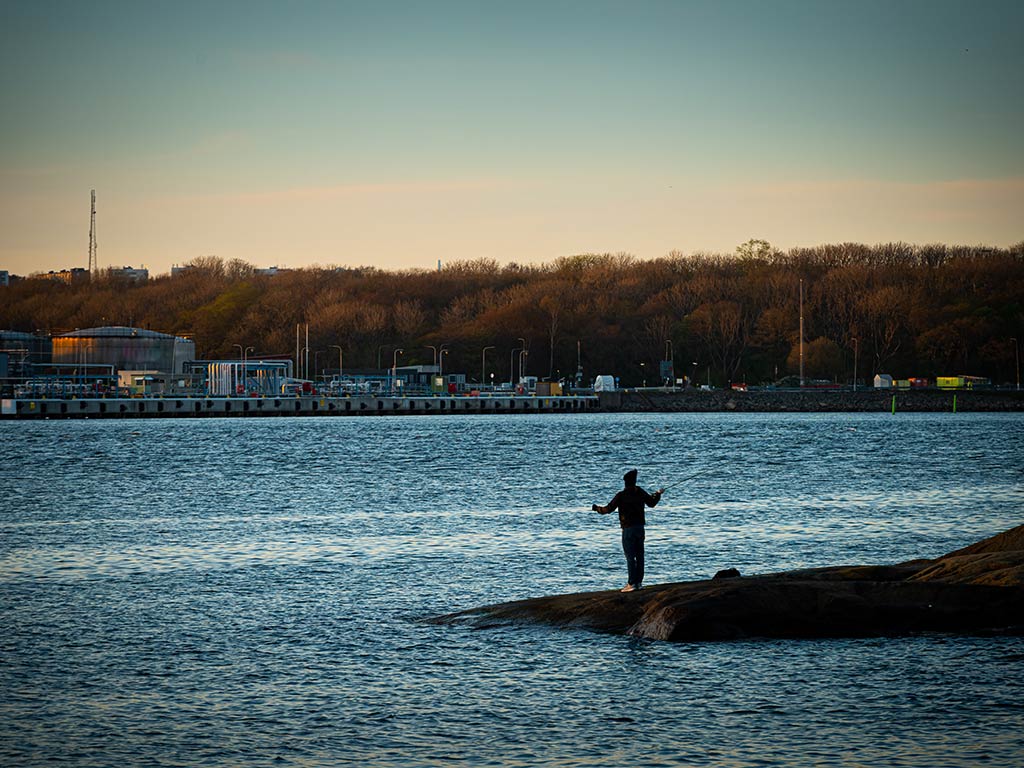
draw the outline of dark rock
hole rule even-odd
[[[727,569],[719,570],[712,579],[717,580],[733,578],[740,578],[741,576],[740,572],[734,568],[729,568]]]
[[[435,618],[435,623],[467,623],[478,627],[512,623],[537,623],[675,641],[718,640],[751,637],[795,638],[887,636],[930,631],[966,633],[998,632],[1024,635],[1024,525],[934,560],[918,560],[895,565],[867,566],[840,566],[747,577],[730,568],[705,581],[655,585],[633,593],[609,591],[550,596],[489,606]]]

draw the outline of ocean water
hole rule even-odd
[[[1024,522],[1024,416],[989,414],[555,414],[551,415],[1,422],[0,435],[0,764],[7,766],[448,766],[1024,766],[1024,638],[934,635],[874,639],[674,644],[547,627],[475,628],[431,625],[422,619],[484,604],[546,594],[620,587],[626,578],[614,518],[589,512],[591,502],[607,503],[631,466],[649,490],[686,478],[649,514],[647,583],[703,578],[726,566],[753,573],[844,563],[885,563],[938,555]]]

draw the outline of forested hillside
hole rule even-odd
[[[307,268],[264,277],[246,263],[206,257],[192,261],[190,270],[137,285],[101,277],[81,286],[28,278],[0,290],[0,329],[56,332],[102,325],[131,325],[193,337],[202,358],[238,357],[238,344],[255,348],[249,356],[296,353],[296,324],[309,325],[310,367],[336,369],[340,345],[346,369],[390,366],[395,348],[403,348],[401,364],[432,363],[435,345],[450,350],[443,367],[479,380],[485,346],[488,371],[507,381],[514,350],[527,340],[527,372],[542,378],[571,377],[577,369],[577,349],[587,379],[602,373],[616,374],[625,385],[658,382],[658,362],[671,352],[676,372],[714,383],[773,381],[798,370],[800,280],[804,291],[804,356],[806,376],[844,382],[853,375],[855,350],[861,380],[883,371],[898,377],[968,374],[986,376],[998,383],[1015,380],[1015,341],[1024,335],[1024,242],[1009,249],[932,246],[840,244],[780,252],[762,241],[750,241],[731,255],[675,255],[645,261],[623,254],[571,256],[543,266],[500,265],[491,260],[451,263],[436,271],[386,271],[374,268]]]

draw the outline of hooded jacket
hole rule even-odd
[[[645,525],[645,506],[653,507],[657,505],[661,497],[659,493],[649,494],[642,488],[636,485],[637,470],[632,470],[624,475],[625,487],[617,493],[607,507],[607,512],[618,511],[620,525],[623,529],[631,527]]]

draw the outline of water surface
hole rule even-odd
[[[544,594],[619,587],[625,579],[614,519],[588,512],[591,502],[607,503],[633,465],[649,490],[689,476],[649,515],[647,583],[703,578],[726,566],[752,573],[844,563],[880,563],[935,556],[1023,522],[1024,420],[1018,415],[958,414],[548,414],[544,415],[0,422],[0,687],[0,759],[6,765],[337,765],[678,765],[961,766],[1024,764],[1024,639],[934,635],[890,639],[672,644],[539,627],[480,630],[423,624],[421,618],[489,603]]]

